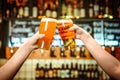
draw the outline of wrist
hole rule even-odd
[[[25,42],[21,45],[21,47],[22,49],[30,52],[33,50],[34,50],[34,49],[31,43],[27,41]]]
[[[85,44],[89,43],[90,40],[91,42],[92,37],[89,33],[85,33],[81,35],[80,40]]]

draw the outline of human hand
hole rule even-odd
[[[32,48],[33,49],[34,49],[38,48],[37,42],[39,38],[40,40],[42,38],[46,35],[44,34],[39,34],[39,32],[38,32],[35,34],[27,40],[24,44],[30,45],[28,47]]]
[[[74,24],[75,25],[68,30],[76,32],[75,33],[76,38],[84,41],[86,39],[91,35],[82,28]]]

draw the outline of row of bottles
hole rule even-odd
[[[67,51],[64,47],[52,46],[50,49],[50,57],[56,58],[54,57],[67,58],[71,57],[74,58],[84,58],[91,59],[92,57],[90,53],[87,48],[83,46],[81,47],[77,46],[74,51],[74,49],[67,49]]]
[[[64,47],[52,46],[50,49],[49,51],[48,49],[47,53],[46,52],[46,51],[44,51],[46,53],[43,53],[41,54],[48,54],[47,56],[43,56],[44,58],[48,57],[49,58],[67,58],[82,59],[93,59],[93,58],[88,49],[84,46],[81,47],[77,46],[75,50],[70,49],[66,50],[65,51]],[[104,49],[113,56],[119,60],[120,60],[120,47],[118,46],[103,46]],[[18,47],[8,47],[7,45],[6,50],[6,58],[9,58],[17,51]],[[38,53],[40,53],[40,52],[41,51],[37,52]]]
[[[4,0],[7,2],[5,3],[3,4],[5,5],[4,12],[4,17],[7,18],[15,17],[16,18],[40,18],[45,17],[60,18],[73,18],[77,19],[82,18],[107,18],[111,19],[116,18],[120,18],[120,2],[119,0],[115,0],[113,4],[113,1],[111,0],[86,0],[68,0],[33,0],[35,1],[29,0]],[[6,4],[7,3],[7,6]]]
[[[89,1],[83,0],[73,0],[75,1],[69,0],[65,0],[65,2],[63,1],[62,5],[62,9],[61,14],[62,12],[61,17],[63,18],[67,17],[74,18],[107,18],[111,19],[116,18],[120,18],[120,2],[119,0],[115,0],[116,3],[114,4],[112,0],[87,0]],[[118,14],[113,14],[116,13]]]
[[[54,58],[58,56],[58,54],[61,58],[64,57],[68,57],[79,58],[92,59],[93,58],[89,51],[85,46],[80,46],[82,47],[77,46],[75,50],[69,49],[70,50],[65,50],[64,47],[62,47],[52,46],[50,50],[50,57],[54,57]],[[104,49],[113,56],[119,60],[120,60],[120,47],[118,46],[102,46],[103,48]],[[58,51],[59,50],[61,51]]]
[[[29,0],[6,0],[6,3],[4,3],[5,7],[5,12],[3,13],[5,13],[4,17],[7,18],[41,18],[46,16],[47,17],[57,18],[58,17],[57,13],[58,14],[57,12],[58,8],[58,0],[33,0],[35,1]],[[7,2],[7,6],[6,4]]]
[[[36,65],[35,74],[35,78],[36,80],[47,79],[66,79],[71,80],[69,79],[73,79],[77,80],[75,79],[84,80],[109,80],[110,78],[109,76],[102,71],[102,69],[99,69],[99,68],[97,64],[93,64],[89,63],[90,64],[86,63],[88,64],[81,64],[77,62],[77,63],[72,62],[66,63],[60,63],[58,62],[56,67],[56,64],[51,62],[47,64],[41,65],[43,63],[37,63]]]

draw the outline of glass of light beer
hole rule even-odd
[[[48,18],[42,18],[40,23],[39,30],[39,34],[45,34],[45,37],[41,39],[39,39],[37,43],[40,48],[44,50],[49,50],[50,46],[51,42],[52,44],[53,37],[55,33],[56,27],[56,19]]]
[[[76,46],[75,41],[75,32],[74,31],[70,31],[69,28],[73,26],[73,23],[71,19],[59,19],[61,20],[57,20],[57,24],[59,35],[60,35],[62,40],[63,40],[64,46],[64,47],[66,50],[71,49],[75,49]]]

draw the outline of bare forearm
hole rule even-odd
[[[21,46],[17,51],[11,58],[12,59],[9,59],[7,63],[1,67],[0,72],[0,80],[12,80],[12,79],[18,71],[26,59],[29,55],[33,48],[30,48],[29,44],[28,46],[27,43],[26,43],[22,45]]]
[[[81,41],[83,41],[85,45],[88,49],[97,62],[105,71],[106,72],[110,75],[116,78],[120,79],[119,74],[120,76],[120,70],[117,69],[120,69],[120,62],[114,57],[110,54],[105,51],[91,36],[87,37],[85,40],[85,38]]]

